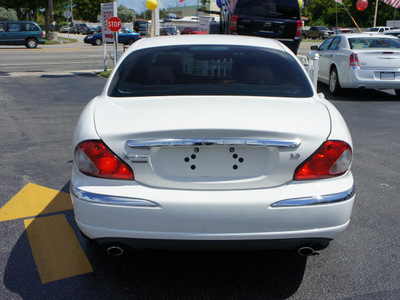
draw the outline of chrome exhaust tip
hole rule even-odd
[[[307,257],[313,255],[315,251],[312,247],[300,247],[298,250],[298,254],[302,256]]]
[[[107,253],[108,255],[116,257],[121,256],[124,252],[124,251],[121,247],[117,246],[111,246],[107,248]]]

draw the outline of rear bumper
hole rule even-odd
[[[382,70],[376,69],[365,69],[357,67],[354,67],[349,70],[349,82],[340,82],[343,88],[354,88],[377,89],[399,89],[400,85],[400,69],[395,69],[391,70],[383,69]],[[387,75],[393,74],[393,79],[381,79],[382,73],[389,74]]]
[[[243,245],[267,248],[291,248],[298,244],[302,244],[317,239],[332,240],[348,227],[355,196],[353,190],[353,176],[349,173],[336,180],[325,180],[321,183],[291,184],[275,188],[265,189],[225,191],[191,191],[156,189],[138,185],[117,187],[104,185],[94,186],[87,181],[82,185],[74,175],[71,182],[71,192],[77,224],[84,234],[90,238],[105,241],[131,240],[139,243],[150,244],[160,240],[178,247],[186,241],[192,244],[202,241],[217,245],[218,243]],[[301,203],[305,199],[329,199],[328,203]],[[290,200],[290,205],[273,207],[274,203],[284,203],[283,200]],[[309,191],[314,191],[312,197]],[[321,194],[322,189],[327,191]],[[293,203],[298,198],[298,203]]]

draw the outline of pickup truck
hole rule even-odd
[[[326,27],[322,26],[311,26],[308,30],[304,30],[303,28],[303,35],[302,33],[303,39],[308,38],[316,39],[317,38],[321,39],[325,39],[334,34],[334,31],[330,30]]]

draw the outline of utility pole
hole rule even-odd
[[[56,39],[55,30],[54,14],[53,1],[54,0],[48,0],[48,6],[50,21],[49,19],[50,25],[50,31],[48,35],[49,40],[51,41]]]

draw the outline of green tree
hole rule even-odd
[[[310,0],[303,10],[303,14],[311,19],[310,20],[307,25],[324,25],[328,27],[332,27],[336,26],[336,3],[332,0]],[[359,11],[356,6],[356,0],[343,0],[343,4],[347,9],[350,14],[361,28],[367,28],[373,26],[376,2],[371,0],[369,1],[368,6],[364,11]],[[394,18],[395,9],[379,0],[378,7],[378,11],[377,26],[382,25],[380,26],[386,25],[386,21]],[[338,22],[339,27],[355,27],[354,23],[344,7],[337,2]],[[397,12],[396,19],[399,19],[399,12]]]
[[[80,19],[86,21],[92,22],[96,22],[98,21],[98,17],[101,13],[101,3],[104,3],[113,2],[113,0],[75,0],[73,1],[74,5],[73,13],[74,15],[74,19]]]
[[[118,8],[118,16],[121,21],[125,23],[135,22],[134,21],[136,20],[136,12],[132,9],[126,7],[122,5],[119,5]]]
[[[13,9],[6,9],[2,7],[0,7],[0,21],[13,21],[18,20],[17,14],[15,10]]]

